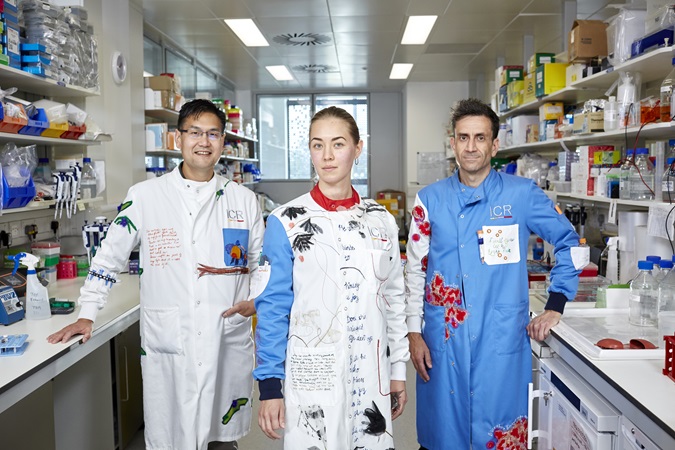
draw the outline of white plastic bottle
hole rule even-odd
[[[633,200],[654,200],[654,195],[653,191],[654,185],[654,169],[649,157],[649,148],[637,148],[635,151],[635,167],[639,170],[632,171],[629,179],[631,198]]]
[[[659,284],[658,291],[659,306],[658,319],[659,341],[659,346],[664,348],[664,342],[662,338],[665,335],[675,335],[675,271],[670,270]]]
[[[630,283],[629,308],[629,323],[633,325],[642,326],[657,326],[658,304],[658,287],[651,273],[653,266],[652,261],[638,261],[638,274]]]
[[[604,131],[612,131],[618,129],[618,112],[616,98],[615,96],[610,96],[608,101],[605,102],[604,117]]]
[[[35,266],[39,261],[38,257],[29,253],[23,253],[19,255],[21,263],[27,266],[26,302],[25,307],[25,315],[27,320],[39,320],[51,318],[51,313],[47,288],[43,286],[37,276]]]
[[[97,194],[96,173],[94,168],[91,163],[91,158],[85,157],[83,159],[83,165],[80,184],[80,197],[82,200],[95,198]]]
[[[623,164],[620,168],[619,187],[620,199],[626,199],[626,200],[631,198],[630,186],[630,182],[631,170],[635,172],[634,163],[634,149],[626,149],[626,157]]]

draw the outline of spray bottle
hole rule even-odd
[[[20,263],[28,267],[27,276],[25,308],[25,317],[29,320],[36,320],[47,319],[51,317],[51,312],[47,288],[43,286],[37,276],[35,265],[39,262],[39,258],[33,254],[21,252],[12,257],[14,261],[14,269],[12,273],[14,276]]]

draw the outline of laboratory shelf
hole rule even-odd
[[[15,87],[22,91],[53,97],[83,97],[96,96],[100,95],[100,90],[88,89],[72,85],[68,85],[53,80],[28,73],[24,71],[7,66],[0,65],[0,81],[3,88]]]
[[[225,136],[227,141],[232,141],[243,140],[251,142],[258,142],[257,139],[245,136],[246,135],[231,132],[226,130],[225,132]]]
[[[227,155],[222,155],[220,159],[224,159],[228,161],[235,161],[254,162],[258,162],[258,158],[250,158],[238,157]]]
[[[177,121],[180,112],[165,108],[157,108],[155,109],[145,109],[145,116],[150,117],[154,119],[161,120],[174,123],[173,122]]]
[[[571,200],[577,203],[577,201],[581,201],[587,204],[601,203],[606,204],[615,204],[619,207],[632,209],[636,208],[647,209],[652,205],[665,205],[668,203],[653,201],[644,201],[620,199],[597,196],[591,196],[568,193],[563,193],[545,190],[545,194],[554,202],[559,202],[567,200]]]
[[[39,145],[66,146],[83,146],[100,145],[100,141],[72,139],[51,138],[45,137],[12,133],[0,132],[0,143],[9,142],[32,143]]]
[[[153,150],[146,150],[146,155],[151,156],[167,156],[179,158],[182,158],[182,154],[180,150],[162,149],[157,149]]]
[[[26,206],[21,208],[17,208],[7,209],[2,210],[2,215],[35,211],[50,209],[56,205],[56,200],[47,200],[43,201],[32,201]],[[78,211],[82,209],[83,206],[91,203],[95,203],[103,201],[105,199],[102,197],[95,197],[95,198],[83,200],[77,200]]]
[[[529,114],[538,114],[539,108],[542,104],[550,102],[577,103],[603,95],[603,89],[584,89],[572,87],[567,87],[549,95],[541,97],[535,100],[506,111],[500,113],[499,116],[505,118],[518,115]]]

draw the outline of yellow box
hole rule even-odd
[[[565,88],[566,69],[567,65],[566,63],[548,63],[536,68],[535,75],[535,93],[536,97],[541,97]]]
[[[535,73],[528,73],[524,78],[523,100],[523,104],[524,104],[536,101],[535,88]]]
[[[41,136],[45,137],[60,138],[62,134],[68,130],[69,126],[67,122],[60,124],[49,122],[49,127],[42,132]]]
[[[621,157],[621,152],[617,150],[613,150],[615,151],[606,151],[600,152],[602,156],[602,160],[601,164],[616,164],[620,161]]]
[[[560,117],[564,115],[564,104],[561,102],[549,102],[542,104],[539,108],[539,121],[550,120],[556,120]]]
[[[521,105],[523,102],[523,94],[524,80],[513,80],[507,84],[507,98],[508,108],[511,109]]]

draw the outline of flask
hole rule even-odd
[[[663,348],[664,344],[662,337],[665,335],[671,335],[675,334],[675,271],[670,270],[662,279],[658,286],[658,301],[659,305],[658,318],[659,342],[659,346]]]
[[[670,203],[675,202],[675,157],[671,157],[667,159],[667,164],[662,177],[662,201]]]
[[[533,246],[533,260],[539,261],[542,260],[544,251],[544,247],[543,240],[539,237],[537,237]]]
[[[38,166],[36,167],[33,179],[35,183],[48,184],[53,184],[52,175],[51,169],[49,165],[49,158],[38,158]]]
[[[635,164],[633,163],[635,149],[627,149],[626,153],[626,157],[623,163],[620,168],[619,187],[620,199],[631,199],[630,190],[630,186],[629,181],[631,173],[631,169],[635,170],[633,166]]]
[[[642,326],[657,326],[658,302],[658,287],[651,273],[653,266],[652,261],[638,261],[638,275],[630,281],[629,310],[629,323],[633,325]]]
[[[554,190],[554,181],[559,181],[559,169],[556,161],[550,161],[549,164],[549,168],[547,174],[546,180],[547,190]]]
[[[654,168],[648,156],[650,151],[646,148],[637,148],[635,151],[635,166],[636,170],[632,171],[629,179],[631,199],[634,200],[653,200],[654,198],[653,190],[654,184]]]
[[[610,131],[618,129],[618,114],[616,98],[615,96],[610,96],[608,101],[605,102],[604,117],[604,131]]]
[[[26,300],[25,309],[26,319],[31,320],[39,320],[51,318],[51,313],[47,288],[43,286],[37,276],[35,265],[41,260],[33,254],[21,252],[15,257],[23,264],[27,266]],[[17,265],[15,262],[15,272]]]
[[[660,88],[660,118],[661,122],[670,122],[673,115],[671,112],[671,102],[673,91],[673,86],[675,83],[675,58],[672,59],[673,68],[663,81]]]
[[[96,173],[91,163],[91,158],[85,157],[83,160],[83,165],[80,184],[80,189],[81,199],[90,199],[95,198],[97,193],[96,177]]]

